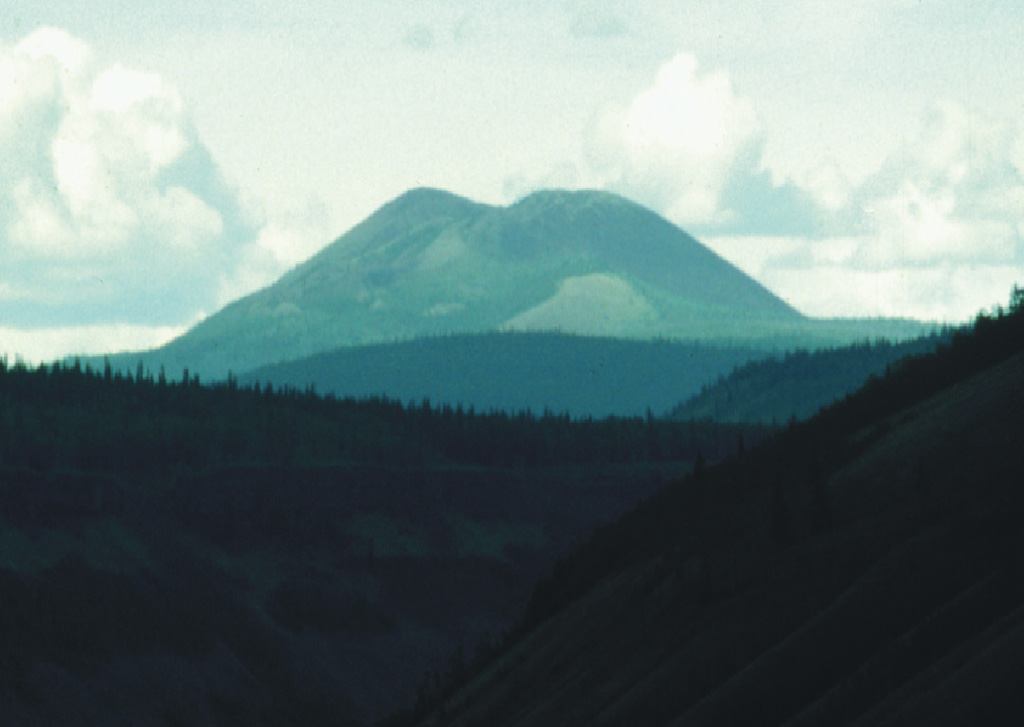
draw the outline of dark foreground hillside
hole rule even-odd
[[[192,377],[137,372],[134,377],[56,365],[32,370],[0,361],[0,725],[332,725],[356,723],[391,711],[451,655],[471,657],[491,651],[525,606],[536,579],[598,524],[613,519],[668,480],[689,469],[698,452],[716,458],[735,451],[740,438],[753,443],[766,429],[629,419],[576,422],[561,416],[483,414],[382,400],[337,400],[297,391],[276,392],[228,383],[207,388]]]
[[[913,360],[814,418],[719,466],[697,468],[691,477],[655,495],[612,526],[606,526],[539,584],[517,632],[520,637],[485,666],[419,699],[416,709],[393,720],[428,725],[1018,725],[1024,723],[1024,570],[1024,491],[1020,475],[1024,462],[1024,307],[1019,293],[1009,315],[979,318],[972,334],[959,334],[935,356]]]

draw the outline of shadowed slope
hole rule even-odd
[[[759,447],[656,494],[613,526],[604,528],[539,584],[515,641],[462,685],[420,701],[419,725],[747,725],[752,724],[829,725],[1020,724],[1024,708],[1017,684],[1024,665],[1024,586],[1019,577],[1024,551],[1019,523],[1024,511],[1019,443],[1024,434],[1024,308],[1007,317],[979,318],[974,335],[960,334],[935,356],[920,358]]]

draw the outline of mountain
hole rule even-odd
[[[579,334],[647,339],[657,337],[699,340],[759,342],[774,348],[796,341],[848,340],[885,333],[880,325],[811,321],[674,225],[649,210],[608,192],[541,191],[504,208],[479,204],[440,190],[416,189],[398,197],[272,285],[232,303],[158,351],[111,358],[119,369],[133,369],[139,359],[154,371],[163,364],[171,373],[186,368],[215,378],[343,347],[446,334],[503,330],[557,330]]]
[[[717,466],[696,465],[691,476],[658,492],[615,523],[601,528],[539,583],[527,610],[503,647],[449,673],[449,680],[419,694],[414,708],[394,716],[388,724],[517,726],[558,724],[675,726],[810,725],[1017,725],[1024,717],[1019,678],[1024,669],[1024,548],[1020,442],[1024,433],[1024,305],[1017,295],[1009,315],[979,316],[972,333],[960,332],[934,354],[910,360],[804,423],[795,423],[775,437]]]

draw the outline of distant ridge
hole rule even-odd
[[[694,391],[720,373],[760,355],[757,349],[667,341],[641,341],[538,332],[506,332],[482,334],[462,334],[392,343],[340,348],[294,361],[261,367],[238,377],[241,384],[267,384],[304,389],[312,385],[317,392],[357,398],[384,395],[406,403],[428,399],[433,404],[485,411],[569,413],[574,418],[662,414],[685,393]]]

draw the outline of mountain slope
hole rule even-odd
[[[418,702],[418,709],[393,723],[520,725],[569,724],[608,725],[889,725],[1020,724],[1024,706],[1018,687],[1024,663],[1024,540],[1018,526],[1024,510],[1019,442],[1024,432],[1024,306],[998,320],[979,318],[974,335],[959,335],[935,356],[923,357],[741,457],[713,468],[697,467],[690,478],[655,495],[614,525],[604,528],[541,582],[514,638],[496,658]]]
[[[162,364],[174,371],[184,367],[217,377],[340,347],[460,332],[480,332],[504,329],[559,330],[590,335],[729,340],[765,339],[813,333],[816,325],[678,228],[647,209],[607,192],[538,191],[508,207],[484,206],[442,191],[418,188],[390,202],[319,253],[265,289],[233,303],[170,344],[143,358],[152,369]],[[115,358],[119,368],[134,367],[138,355]]]

